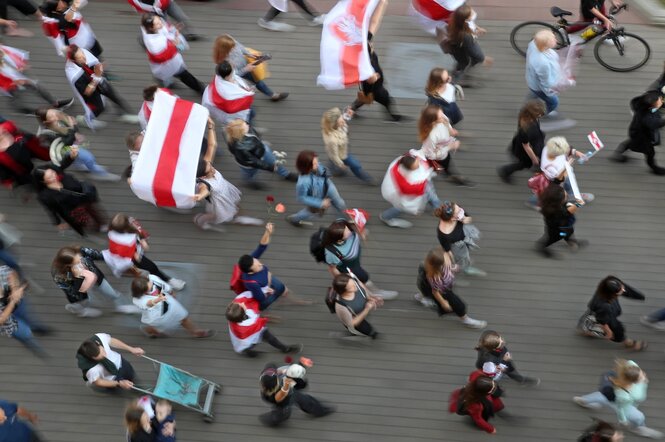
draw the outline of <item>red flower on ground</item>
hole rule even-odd
[[[273,203],[275,200],[273,196],[272,195],[268,195],[266,198],[267,203]]]

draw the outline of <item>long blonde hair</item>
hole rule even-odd
[[[217,37],[214,43],[213,50],[213,60],[215,64],[219,64],[226,60],[230,53],[232,51],[236,44],[235,40],[228,34],[224,34]]]
[[[341,110],[337,106],[324,112],[321,119],[321,127],[323,135],[327,135],[334,131],[338,129],[337,123],[342,114]]]
[[[226,127],[225,130],[227,137],[228,141],[231,142],[237,141],[243,138],[247,133],[247,129],[245,125],[245,121],[241,119],[236,119],[229,122]]]
[[[615,361],[616,367],[616,377],[611,377],[610,380],[615,386],[626,389],[638,381],[642,372],[639,366],[635,362],[623,359],[618,359]]]

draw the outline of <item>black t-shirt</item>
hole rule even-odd
[[[457,221],[456,225],[451,233],[447,234],[443,232],[437,227],[437,237],[441,245],[446,252],[449,252],[451,249],[451,245],[457,242],[465,239],[465,236],[463,228],[463,222]]]
[[[604,13],[604,0],[581,0],[581,15],[585,21],[593,21],[596,17],[591,11],[591,9],[595,8]]]
[[[513,139],[512,146],[512,152],[518,159],[531,160],[523,147],[523,144],[529,143],[536,156],[540,159],[545,142],[545,134],[541,131],[538,121],[534,122],[525,129],[518,125],[518,131]]]
[[[612,301],[608,302],[602,299],[598,296],[594,295],[588,305],[589,310],[593,312],[598,323],[605,325],[612,323],[621,315],[622,311],[621,307],[617,299],[613,299]]]

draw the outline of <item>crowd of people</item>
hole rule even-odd
[[[417,303],[443,316],[452,312],[464,327],[481,331],[475,367],[465,385],[450,394],[448,411],[470,417],[478,428],[492,434],[498,430],[488,421],[496,414],[509,417],[503,399],[506,377],[521,385],[537,387],[541,379],[520,374],[500,332],[486,329],[489,322],[469,316],[467,304],[457,292],[472,278],[492,277],[471,260],[482,234],[472,220],[473,207],[438,195],[436,181],[472,188],[477,185],[458,170],[452,156],[459,151],[464,88],[482,86],[473,75],[477,64],[490,68],[494,61],[482,51],[479,38],[487,32],[476,24],[477,14],[469,4],[459,1],[435,30],[439,46],[455,60],[455,69],[433,68],[423,86],[426,103],[414,121],[397,111],[374,48],[388,0],[380,0],[367,26],[367,56],[375,74],[358,82],[358,94],[350,105],[322,110],[320,122],[323,161],[315,149],[301,150],[285,165],[287,155],[264,140],[265,129],[255,124],[254,94],[257,89],[272,102],[284,101],[290,93],[273,91],[266,82],[265,64],[271,57],[246,47],[228,33],[216,37],[213,48],[214,76],[207,86],[189,71],[182,54],[202,37],[175,1],[128,1],[141,14],[139,43],[155,81],[141,92],[144,101],[137,115],[113,86],[116,76],[106,68],[101,44],[80,12],[87,0],[47,0],[37,9],[27,0],[16,0],[14,7],[43,21],[43,31],[63,60],[64,73],[72,88],[73,98],[59,100],[21,72],[28,68],[26,52],[0,45],[0,86],[17,110],[35,115],[39,126],[34,133],[0,116],[0,179],[6,187],[22,190],[24,200],[37,199],[61,234],[73,234],[82,239],[106,235],[104,248],[70,245],[60,248],[52,259],[51,278],[66,296],[65,310],[83,319],[102,316],[98,295],[111,300],[117,313],[140,315],[140,332],[150,338],[169,338],[181,327],[194,339],[214,338],[218,331],[197,326],[176,292],[187,292],[186,278],[171,275],[147,257],[149,232],[130,214],[106,215],[97,187],[78,173],[85,171],[90,180],[117,182],[122,178],[100,165],[87,147],[106,125],[107,98],[116,105],[121,122],[138,126],[126,138],[131,163],[124,175],[130,185],[159,90],[173,96],[174,79],[181,81],[210,112],[200,148],[196,146],[196,179],[192,184],[191,199],[204,209],[192,217],[196,227],[213,235],[229,223],[266,228],[255,251],[240,256],[230,274],[230,287],[236,294],[224,311],[231,345],[236,354],[255,359],[262,341],[287,355],[303,353],[303,345],[282,343],[266,325],[277,320],[266,312],[275,302],[307,305],[312,302],[297,298],[261,259],[277,229],[276,223],[240,214],[242,192],[215,167],[219,134],[241,171],[242,186],[257,190],[267,187],[257,177],[260,170],[274,173],[290,184],[302,209],[284,218],[291,226],[303,229],[335,211],[331,223],[310,235],[309,246],[313,260],[326,265],[331,281],[324,303],[339,322],[339,339],[371,343],[383,334],[372,324],[371,313],[400,296],[396,291],[379,288],[361,262],[368,214],[349,208],[333,180],[351,173],[371,190],[379,184],[350,151],[353,123],[364,107],[376,101],[386,109],[386,121],[415,128],[419,145],[388,163],[379,191],[388,207],[376,217],[389,228],[408,229],[414,226],[406,217],[431,216],[433,248],[413,268]],[[507,184],[521,169],[533,170],[526,205],[543,216],[544,234],[534,248],[547,259],[556,255],[550,246],[563,239],[572,252],[589,244],[574,234],[579,209],[594,201],[594,194],[580,193],[572,166],[589,158],[561,136],[547,137],[544,131],[557,131],[577,124],[558,115],[559,92],[576,84],[557,53],[553,32],[541,29],[529,45],[525,73],[525,99],[509,149],[514,161],[497,169],[498,177]],[[30,309],[31,285],[0,229],[0,335],[16,339],[40,358],[50,357],[37,338],[52,332]],[[614,408],[620,426],[643,437],[660,438],[663,434],[649,427],[637,406],[646,399],[648,379],[635,361],[620,359],[596,392],[574,398],[574,403],[589,409]],[[264,426],[278,426],[290,417],[293,404],[316,418],[335,412],[335,407],[304,393],[312,361],[301,356],[299,362],[282,366],[270,363],[260,373],[258,391],[273,409],[259,417]],[[86,385],[99,390],[133,389],[137,373],[117,349],[142,357],[145,351],[101,331],[83,341],[75,355]],[[621,321],[620,296],[644,301],[644,294],[611,274],[602,280],[577,325],[580,334],[622,344],[629,351],[647,350],[647,342],[627,337]],[[627,150],[643,153],[654,175],[665,174],[655,160],[655,146],[659,146],[664,92],[662,78],[629,103],[634,113],[626,139],[611,158],[624,163]],[[171,403],[143,397],[127,406],[125,417],[128,442],[175,441],[177,428]],[[37,416],[14,403],[0,401],[0,436],[14,434],[16,442],[42,440],[33,427]],[[295,30],[275,17],[288,10],[288,1],[270,0],[271,8],[257,25],[271,31]],[[613,25],[604,15],[603,0],[582,0],[582,24],[600,20],[606,28]],[[585,433],[591,441],[620,440],[621,431],[602,421]],[[326,18],[302,0],[294,1],[312,26],[321,26]],[[130,293],[116,291],[100,268],[102,261],[115,278],[131,278]],[[642,324],[665,330],[665,309],[643,317]],[[21,99],[26,89],[39,95],[47,106],[28,108]],[[3,20],[6,35],[28,36],[15,22]],[[72,117],[65,112],[77,99],[85,112]],[[414,0],[413,8],[422,8],[424,1]],[[93,131],[84,137],[82,126]]]

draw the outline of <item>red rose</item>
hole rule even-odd
[[[272,195],[268,195],[266,198],[266,201],[269,203],[273,203],[275,200],[273,196]]]

